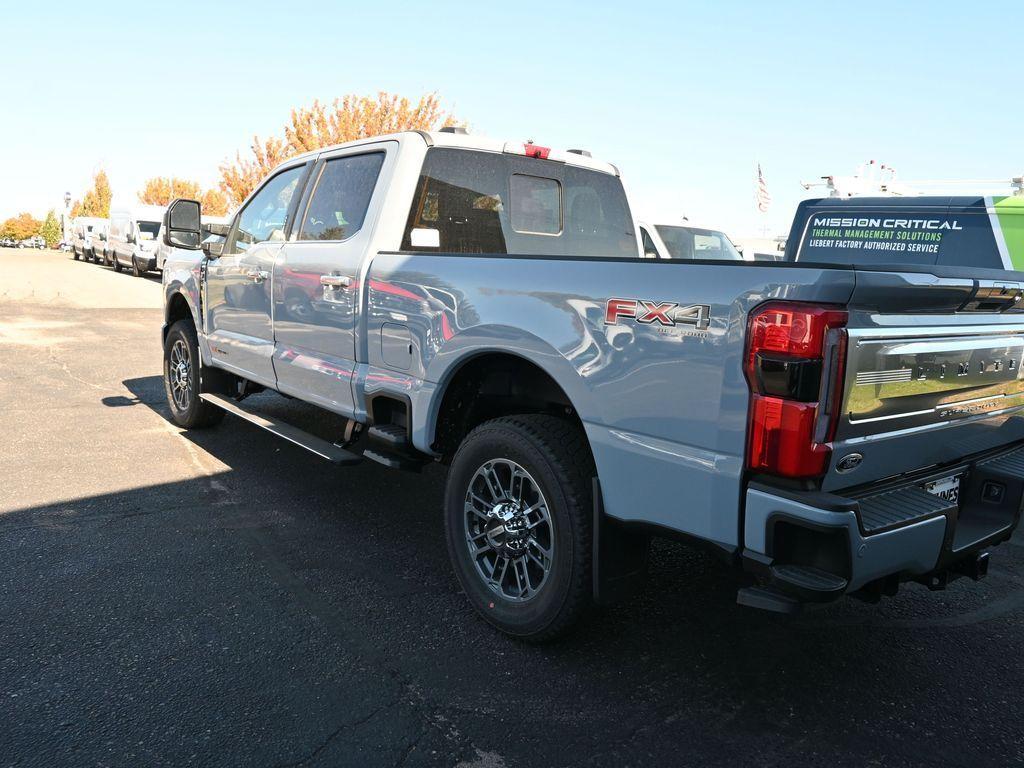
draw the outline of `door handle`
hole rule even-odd
[[[261,283],[270,277],[269,271],[254,269],[249,271],[245,274],[257,283]]]
[[[352,284],[352,277],[341,275],[321,275],[320,279],[321,285],[335,288],[339,287],[346,288]]]

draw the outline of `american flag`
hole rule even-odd
[[[760,164],[758,162],[757,169],[757,190],[756,194],[758,210],[763,213],[768,211],[772,200],[771,196],[768,190]]]

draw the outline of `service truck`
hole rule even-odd
[[[210,427],[230,412],[340,465],[372,460],[402,470],[440,461],[447,469],[443,519],[453,569],[471,604],[488,622],[516,637],[543,641],[567,631],[591,605],[618,600],[642,580],[651,536],[670,536],[701,543],[736,567],[739,603],[787,613],[852,595],[875,601],[912,581],[940,590],[958,576],[983,577],[990,548],[1010,537],[1018,522],[1024,485],[1023,274],[1008,271],[913,265],[645,258],[617,168],[580,150],[559,151],[529,142],[501,142],[454,131],[381,136],[305,154],[283,163],[252,193],[220,235],[202,239],[199,202],[175,200],[164,217],[163,238],[173,249],[165,265],[164,376],[170,415],[184,429]],[[282,421],[245,398],[268,389],[323,410],[315,433]]]

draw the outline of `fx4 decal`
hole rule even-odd
[[[710,324],[710,306],[704,304],[681,306],[677,303],[617,298],[610,298],[606,304],[605,324],[610,325],[618,324],[620,318],[633,320],[639,323],[649,325],[657,323],[661,326],[674,327],[681,324],[694,326],[698,330],[706,330]]]

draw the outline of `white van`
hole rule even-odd
[[[639,225],[644,258],[657,259],[733,261],[743,261],[743,256],[727,235],[717,230],[694,226],[688,223],[681,224],[657,223],[640,220]]]
[[[92,259],[94,254],[93,245],[94,229],[105,225],[108,220],[95,217],[76,217],[72,222],[72,244],[73,255],[75,260],[83,259],[88,260]]]
[[[107,240],[107,251],[115,271],[119,272],[126,267],[131,267],[134,276],[140,276],[145,272],[155,269],[157,265],[156,253],[161,225],[165,208],[160,206],[137,206],[130,208],[112,209]]]
[[[213,216],[202,215],[201,220],[201,236],[204,240],[211,234],[210,225],[226,227],[231,221],[231,217]],[[176,249],[164,243],[162,236],[157,246],[155,270],[162,271],[165,262],[168,258],[172,258],[173,253]]]

